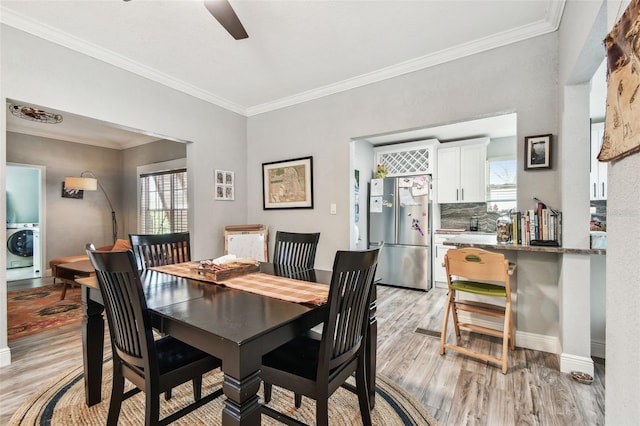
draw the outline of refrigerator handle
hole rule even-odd
[[[459,197],[458,199],[459,193],[459,189],[456,189],[456,201],[458,201]]]

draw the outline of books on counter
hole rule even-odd
[[[524,245],[561,246],[562,228],[562,213],[549,207],[542,202],[536,199],[536,208],[521,212],[511,212],[512,230],[511,234],[513,244]]]

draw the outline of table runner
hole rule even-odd
[[[216,281],[205,275],[200,275],[192,268],[200,266],[198,261],[192,261],[184,263],[154,267],[150,269],[176,276],[213,283],[248,292],[291,302],[297,303],[319,305],[326,302],[328,294],[329,286],[322,284],[271,275],[259,272],[252,273],[221,281]]]

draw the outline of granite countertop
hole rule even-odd
[[[461,234],[444,241],[443,244],[459,247],[473,247],[494,250],[524,251],[533,252],[571,254],[606,255],[606,249],[585,249],[558,247],[537,246],[505,244],[498,244],[495,239],[495,234],[492,239],[487,235],[481,236],[479,235],[475,238],[466,238],[467,234]],[[483,237],[485,237],[483,242]]]

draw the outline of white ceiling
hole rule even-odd
[[[201,0],[178,0],[26,1],[3,0],[0,4],[0,22],[57,43],[246,116],[258,114],[379,81],[550,32],[558,28],[566,0],[445,0],[391,1],[230,0],[249,35],[248,39],[235,41],[206,10]]]

